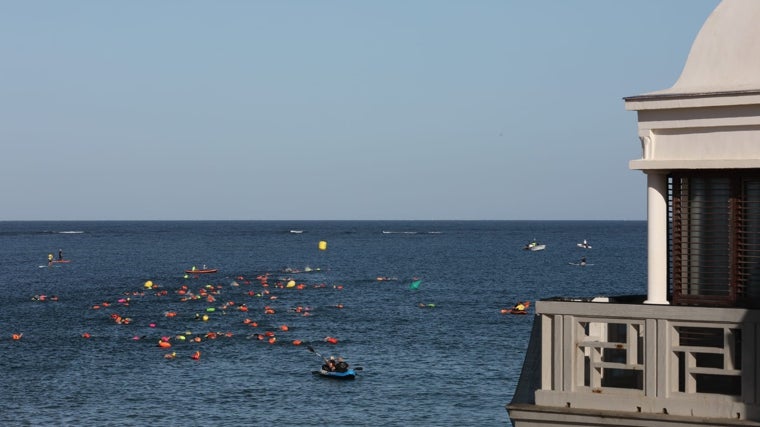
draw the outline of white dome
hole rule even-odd
[[[677,82],[669,89],[657,92],[657,94],[684,94],[726,92],[760,90],[760,0],[723,0],[708,18],[695,39],[683,70]]]

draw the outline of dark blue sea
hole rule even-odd
[[[520,300],[533,301],[549,297],[646,294],[646,223],[642,221],[213,221],[107,222],[0,222],[0,425],[197,426],[221,425],[408,426],[510,426],[506,405],[513,396],[529,339],[533,316],[505,315],[500,312]],[[360,369],[354,381],[326,379],[312,374],[323,362],[309,347],[324,356],[341,356]],[[186,268],[205,266],[218,269],[216,274],[184,277]],[[534,238],[548,246],[541,252],[523,251],[523,246]],[[47,256],[61,250],[70,262],[47,265]],[[171,349],[157,346],[162,337],[168,337]],[[572,266],[586,255],[588,266]],[[586,238],[592,249],[576,247]],[[422,280],[416,290],[410,286],[414,279]]]

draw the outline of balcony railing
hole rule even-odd
[[[594,301],[550,300],[536,302],[536,312],[541,326],[541,374],[540,387],[535,393],[535,404],[542,406],[598,410],[607,410],[749,420],[760,420],[760,385],[756,378],[760,361],[759,353],[760,312],[756,310],[615,303],[598,299]]]

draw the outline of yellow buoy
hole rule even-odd
[[[293,280],[291,280],[287,283],[286,287],[289,288],[291,288],[295,286],[296,284],[297,283]]]
[[[150,280],[149,280],[145,282],[144,287],[147,288],[152,288],[153,286],[153,282]]]
[[[325,241],[320,241],[318,246],[319,248],[319,250],[323,250],[323,251],[327,249],[327,242]]]

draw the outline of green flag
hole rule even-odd
[[[410,288],[412,290],[414,290],[418,289],[421,283],[421,280],[416,280],[411,283]]]

